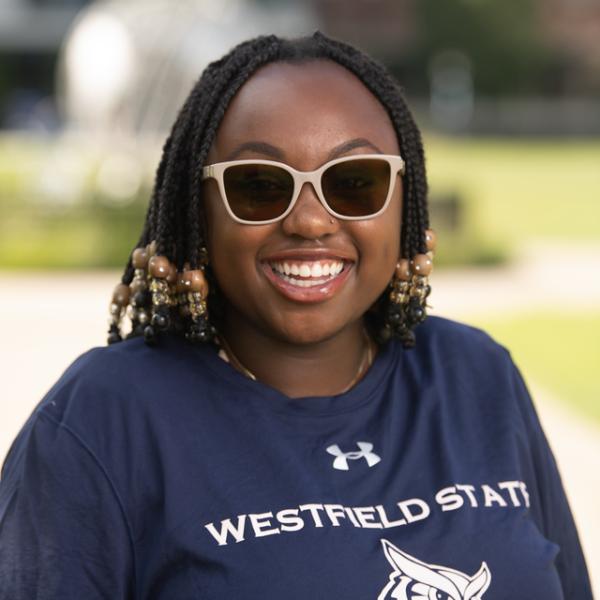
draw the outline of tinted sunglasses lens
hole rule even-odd
[[[277,166],[261,164],[244,164],[228,167],[225,171],[223,177],[227,202],[235,216],[243,220],[257,222],[273,219],[282,215],[288,207],[293,196],[294,183],[292,175],[285,170]]]
[[[389,191],[391,175],[390,165],[386,160],[376,159],[356,159],[335,164],[325,171],[322,176],[321,185],[323,193],[328,204],[332,210],[341,215],[351,217],[365,217],[373,215],[383,208]]]

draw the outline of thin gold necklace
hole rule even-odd
[[[373,344],[369,337],[367,332],[363,329],[365,344],[362,357],[357,372],[353,378],[339,394],[346,393],[361,379],[372,364],[374,356]],[[218,354],[224,361],[229,363],[237,370],[253,381],[257,381],[257,377],[248,368],[244,366],[234,353],[224,337],[220,334],[218,341],[221,347]]]

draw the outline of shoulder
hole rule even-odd
[[[437,316],[429,316],[425,322],[417,329],[417,352],[430,355],[434,354],[441,359],[457,362],[465,362],[474,361],[478,363],[491,361],[504,363],[511,362],[510,353],[505,347],[497,342],[487,333],[481,329],[464,323]]]
[[[183,340],[172,338],[163,339],[155,346],[149,346],[139,337],[108,346],[93,348],[82,355],[71,364],[39,404],[35,412],[63,427],[94,437],[96,431],[102,430],[115,432],[123,430],[123,423],[142,418],[152,412],[156,412],[176,395],[182,387],[190,388],[189,378],[202,376],[202,362],[197,351]]]
[[[544,438],[531,396],[523,378],[509,351],[481,329],[439,317],[428,317],[427,321],[416,330],[417,340],[415,349],[405,353],[402,372],[410,383],[421,406],[428,408],[427,414],[438,413],[442,424],[456,436],[458,447],[481,447],[481,431],[485,432],[488,447],[493,455],[500,447],[506,457],[511,453],[521,465],[531,462],[530,448]]]
[[[203,366],[203,358],[213,350],[206,348],[195,348],[182,339],[167,337],[151,348],[139,337],[106,347],[93,348],[80,356],[70,365],[37,406],[14,442],[7,458],[13,461],[24,452],[48,452],[48,448],[63,440],[76,444],[97,461],[112,471],[130,455],[146,453],[147,445],[164,431],[167,423],[177,426],[187,421],[190,408],[196,405],[200,393],[210,385],[211,372]]]
[[[456,409],[461,406],[470,411],[475,407],[486,412],[506,411],[518,415],[524,408],[530,413],[530,399],[519,372],[508,350],[481,329],[441,317],[429,317],[416,331],[416,344],[415,349],[405,353],[405,371],[413,379],[434,392],[436,397]]]
[[[75,398],[80,402],[92,402],[94,397],[102,397],[108,401],[112,398],[121,394],[123,390],[130,389],[140,373],[150,368],[155,359],[152,354],[153,349],[146,347],[141,339],[137,338],[105,347],[94,347],[77,358],[66,370],[46,395],[38,407],[38,411],[62,414],[68,410],[70,402]]]

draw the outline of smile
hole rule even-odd
[[[338,276],[342,271],[344,267],[344,261],[330,261],[321,260],[319,261],[290,261],[269,263],[273,273],[280,277],[289,284],[304,288],[314,286],[318,286],[326,283]]]
[[[292,258],[268,260],[262,263],[262,269],[270,283],[284,296],[288,299],[296,302],[305,303],[321,302],[333,297],[344,284],[352,270],[354,262],[338,257],[315,257],[311,259],[305,256]]]

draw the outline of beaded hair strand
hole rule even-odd
[[[143,335],[151,343],[161,331],[172,331],[184,334],[195,341],[209,341],[215,332],[214,325],[209,323],[206,316],[208,309],[218,328],[220,302],[218,288],[204,252],[205,238],[201,173],[218,128],[231,101],[243,84],[261,67],[273,62],[302,63],[322,59],[335,61],[358,77],[382,104],[390,116],[406,166],[402,180],[403,192],[400,261],[389,290],[384,291],[367,316],[367,325],[380,344],[397,336],[407,348],[414,345],[413,327],[425,318],[425,300],[430,290],[427,281],[435,238],[429,228],[425,163],[421,135],[397,84],[384,66],[355,48],[316,32],[313,36],[286,40],[273,35],[254,38],[238,45],[222,58],[208,65],[187,98],[164,145],[142,234],[130,258],[113,296],[109,343],[122,339],[120,321],[126,311],[133,323],[128,337]]]

